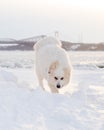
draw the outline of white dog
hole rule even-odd
[[[48,85],[53,93],[58,93],[58,90],[64,86],[65,86],[70,82],[71,72],[71,65],[69,59],[69,57],[67,53],[64,49],[61,48],[61,43],[58,39],[51,37],[47,37],[37,42],[34,46],[36,59],[35,67],[37,76],[39,81],[39,85],[44,89],[43,79],[47,79],[46,80],[48,84]]]

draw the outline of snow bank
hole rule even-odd
[[[80,71],[82,72],[77,71],[73,77],[72,85],[77,88],[77,92],[75,90],[73,94],[54,94],[42,91],[41,88],[36,85],[37,83],[38,82],[34,81],[32,72],[29,70],[22,71],[16,70],[2,70],[1,68],[0,73],[0,130],[94,130],[104,130],[104,82],[103,84],[104,78],[104,72],[98,72],[90,71],[86,73],[85,71]],[[31,89],[31,83],[35,82],[33,85],[35,89]]]

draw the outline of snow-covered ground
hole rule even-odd
[[[70,55],[73,66],[73,74],[71,83],[69,87],[64,94],[53,94],[42,90],[40,86],[38,86],[35,73],[33,69],[34,59],[34,52],[12,52],[0,52],[0,130],[104,130],[104,68],[99,68],[98,65],[104,65],[104,52],[71,52]],[[63,93],[64,89],[59,92]]]

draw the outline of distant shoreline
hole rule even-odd
[[[39,35],[41,36],[32,37],[25,39],[20,40],[10,39],[0,39],[0,51],[6,51],[4,50],[11,51],[19,50],[23,51],[25,50],[29,51],[33,50],[33,47],[34,45],[38,40],[43,38],[47,36],[43,35]],[[70,51],[104,51],[104,43],[95,43],[97,44],[93,43],[74,43],[67,41],[62,41],[62,46],[65,50]]]

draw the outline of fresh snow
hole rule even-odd
[[[84,68],[83,65],[79,68],[78,66],[83,58],[82,59],[79,52],[77,56],[78,59],[71,62],[74,64],[72,80],[69,87],[65,89],[60,90],[60,94],[55,94],[42,90],[40,86],[38,86],[37,80],[34,71],[33,67],[18,67],[14,68],[9,66],[9,67],[4,66],[0,67],[0,130],[104,130],[104,69],[96,68],[96,67],[92,69],[91,66]],[[89,58],[88,55],[84,53],[83,56],[86,57],[86,64]],[[75,57],[76,53],[74,53],[72,57],[71,53],[71,59]],[[97,55],[96,57],[102,62],[101,58]],[[17,60],[11,60],[10,58],[10,62],[14,62]],[[77,63],[79,58],[79,64]],[[96,62],[100,62],[97,59]],[[21,58],[19,53],[19,57]],[[23,56],[21,52],[22,58]],[[25,55],[24,58],[25,60]]]

